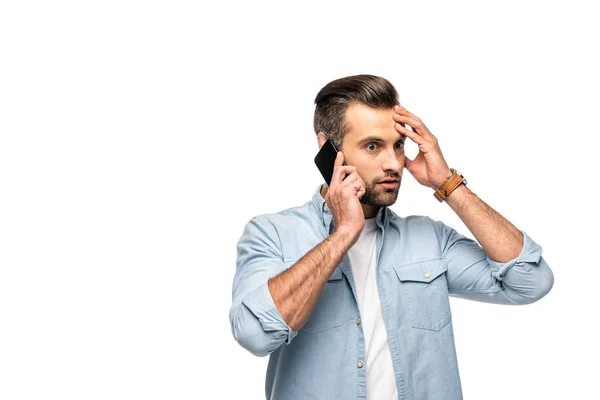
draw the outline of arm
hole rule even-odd
[[[447,199],[448,204],[457,214],[473,234],[479,243],[458,233],[453,229],[438,221],[434,221],[434,226],[442,247],[442,256],[448,263],[447,273],[449,292],[452,296],[478,301],[502,304],[530,304],[542,298],[551,290],[554,280],[553,273],[541,255],[543,249],[523,231],[519,230],[507,220],[482,201],[464,185],[460,185]]]
[[[304,325],[316,303],[325,284],[351,245],[352,236],[341,230],[335,232],[307,253],[286,271],[277,232],[268,219],[255,217],[246,226],[237,246],[237,263],[233,286],[233,301],[229,316],[233,335],[240,345],[257,356],[266,356],[278,348],[281,344],[290,342],[297,334],[297,330]]]
[[[364,215],[359,200],[365,192],[364,183],[358,174],[356,167],[343,165],[344,155],[339,152],[334,163],[334,169],[331,184],[325,196],[336,222],[337,227],[332,234],[307,253],[289,269],[285,270],[280,244],[274,239],[279,237],[277,232],[269,221],[253,219],[248,223],[238,244],[238,256],[236,273],[233,288],[233,303],[230,313],[230,320],[234,337],[244,347],[256,355],[267,355],[276,349],[284,342],[289,343],[308,319],[327,281],[348,250],[358,239],[364,225]]]
[[[453,229],[438,221],[432,221],[441,246],[442,256],[448,263],[447,276],[450,295],[485,302],[508,304],[526,304],[531,303],[545,296],[552,288],[554,279],[552,272],[541,256],[541,247],[482,201],[464,185],[461,185],[450,194],[446,201],[482,245],[459,234]],[[421,184],[436,190],[452,173],[442,155],[438,140],[419,118],[401,106],[395,106],[393,117],[396,130],[419,145],[419,152],[413,160],[405,158],[405,166],[411,174]],[[407,123],[413,130],[405,128]]]
[[[354,235],[349,232],[337,231],[307,253],[295,264],[287,270],[276,276],[268,281],[268,286],[274,302],[284,319],[292,329],[297,330],[304,326],[317,302],[327,281],[348,250],[352,245]]]
[[[446,200],[448,204],[456,213],[482,246],[485,252],[490,258],[502,263],[506,262],[518,256],[522,249],[524,238],[521,232],[511,223],[484,202],[465,185],[461,184],[458,188],[454,190]]]
[[[286,321],[296,329],[300,329],[307,321],[327,281],[343,257],[358,239],[364,226],[364,213],[359,201],[365,192],[364,184],[357,171],[356,167],[343,165],[344,161],[344,154],[340,151],[336,156],[332,178],[324,198],[331,208],[337,227],[331,235],[299,260],[296,264],[283,273],[268,281],[274,302]],[[320,145],[325,144],[321,138]]]

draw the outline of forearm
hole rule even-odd
[[[317,246],[312,249],[287,270],[272,278],[268,282],[268,287],[274,302],[279,312],[290,327],[295,330],[299,330],[307,321],[327,281],[335,269],[354,242],[355,235],[344,231],[335,231]]]
[[[513,259],[518,256],[522,249],[524,240],[521,232],[510,222],[484,202],[466,186],[462,184],[450,194],[446,201],[459,217],[471,232],[489,257],[494,260],[500,262],[506,262]]]

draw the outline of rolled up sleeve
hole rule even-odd
[[[538,244],[524,231],[520,230],[523,236],[523,246],[518,256],[506,262],[498,262],[490,258],[476,241],[458,233],[452,228],[444,224],[440,221],[432,220],[441,245],[442,256],[447,262],[448,268],[447,273],[449,294],[454,297],[462,298],[476,301],[500,304],[519,305],[529,304],[539,300],[549,293],[554,283],[554,274],[542,256],[542,247]]]
[[[233,336],[241,346],[257,356],[265,356],[276,350],[282,343],[290,343],[298,332],[289,327],[276,307],[268,287],[268,280],[286,269],[282,258],[276,230],[266,217],[258,216],[249,221],[237,245],[237,252],[236,271],[233,284],[232,297],[232,305],[229,315]]]

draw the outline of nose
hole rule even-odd
[[[382,167],[384,171],[394,171],[400,173],[403,168],[404,157],[404,153],[402,151],[402,155],[398,155],[398,153],[392,150],[391,152],[386,152],[384,161]]]

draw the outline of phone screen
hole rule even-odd
[[[332,178],[334,167],[335,160],[337,156],[337,149],[333,143],[328,139],[321,148],[315,157],[314,161],[328,186],[329,186]],[[342,165],[346,165],[345,161]]]

